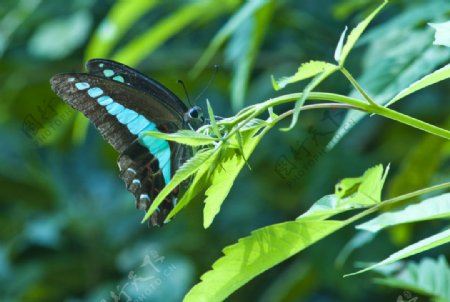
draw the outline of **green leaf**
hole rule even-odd
[[[251,129],[244,130],[230,138],[229,144],[234,145],[241,146],[243,150],[244,154],[241,154],[233,148],[229,148],[225,149],[223,154],[220,159],[220,164],[214,170],[210,179],[210,184],[205,193],[206,197],[204,211],[204,227],[208,228],[219,211],[222,204],[232,187],[236,178],[246,162],[245,158],[249,158],[254,149],[264,135],[264,132],[260,133],[256,136],[254,136],[259,130],[261,128],[249,128]],[[237,135],[241,135],[241,143],[239,143],[239,139]],[[222,148],[226,148],[223,144]],[[240,150],[241,148],[236,149]]]
[[[199,170],[201,167],[216,150],[214,149],[209,149],[209,150],[197,152],[193,157],[188,160],[178,169],[173,177],[170,181],[161,191],[152,203],[149,209],[141,222],[145,222],[153,213],[169,194],[179,185],[185,180]]]
[[[392,263],[413,255],[423,252],[444,244],[450,242],[450,229],[446,230],[419,241],[402,249],[380,262],[357,272],[345,275],[345,277],[354,275],[362,273],[384,265]]]
[[[387,33],[391,33],[400,29],[407,35],[418,29],[418,23],[422,29],[424,24],[426,24],[432,20],[445,20],[450,9],[450,3],[446,0],[437,0],[435,1],[430,1],[418,2],[397,14],[392,18],[381,23],[377,24],[377,26],[367,31],[359,41],[360,44],[371,42],[376,42],[384,37]]]
[[[387,175],[389,171],[390,165],[387,165],[383,173],[383,167],[381,164],[376,166],[369,169],[364,173],[362,182],[357,191],[356,196],[351,196],[351,203],[360,203],[370,205],[377,204],[381,202],[381,195],[382,191]]]
[[[246,2],[242,6],[228,21],[220,30],[215,36],[191,72],[191,75],[195,77],[202,71],[226,40],[230,37],[232,33],[239,29],[242,23],[246,21],[252,14],[262,6],[265,5],[267,0],[256,0]]]
[[[384,1],[381,5],[361,22],[351,31],[345,44],[342,49],[342,52],[340,52],[340,57],[336,60],[338,61],[340,66],[343,66],[345,62],[346,58],[355,44],[366,28],[372,20],[387,3],[387,1]]]
[[[364,175],[358,178],[358,185],[354,192],[353,192],[344,198],[339,198],[338,195],[327,195],[318,200],[309,210],[296,219],[311,220],[324,220],[330,217],[349,210],[368,207],[378,203],[381,201],[381,192],[389,167],[387,167],[383,175],[383,165],[378,165],[367,170]],[[346,183],[348,178],[340,181]]]
[[[221,205],[231,189],[237,176],[245,163],[244,158],[232,149],[227,152],[232,154],[230,155],[226,155],[225,158],[221,158],[221,163],[215,170],[211,176],[211,184],[205,193],[206,197],[204,211],[204,227],[208,228],[211,224],[214,218],[220,210]]]
[[[344,40],[348,29],[347,25],[341,35],[336,48],[335,51],[334,55],[334,59],[339,63],[339,61],[341,57]]]
[[[305,88],[300,99],[296,101],[293,115],[290,126],[287,128],[283,128],[279,130],[285,131],[289,131],[294,128],[298,121],[299,115],[302,108],[311,91],[332,73],[337,70],[337,66],[332,65],[328,65],[321,73],[316,75]]]
[[[270,268],[296,254],[328,235],[332,233],[341,227],[344,223],[337,221],[300,221],[285,222],[265,227],[252,232],[250,236],[240,239],[236,244],[229,246],[224,249],[224,256],[216,261],[213,265],[212,270],[204,274],[201,278],[202,281],[193,287],[184,298],[183,302],[209,302],[222,301],[239,288],[258,275]]]
[[[424,295],[433,297],[433,301],[450,301],[450,287],[448,286],[450,283],[450,268],[444,256],[442,254],[437,260],[430,258],[424,258],[418,263],[412,262],[408,262],[406,266],[400,272],[390,274],[384,278],[376,278],[375,282],[382,285],[403,290],[409,290]]]
[[[236,134],[236,138],[238,143],[239,153],[240,151],[239,155],[241,155],[243,160],[244,160],[246,165],[247,165],[248,169],[251,170],[251,168],[249,164],[245,155],[243,144],[243,140],[242,136],[240,132],[237,132]]]
[[[134,25],[137,20],[150,11],[157,5],[159,1],[153,0],[148,1],[117,1],[108,14],[101,22],[88,45],[85,55],[85,59],[108,57],[112,50],[127,31]]]
[[[181,199],[165,220],[168,220],[176,214],[193,199],[208,188],[211,190],[205,195],[211,195],[215,198],[205,199],[205,220],[210,224],[220,208],[220,206],[230,190],[234,180],[241,169],[247,158],[251,153],[264,134],[263,132],[253,137],[262,127],[268,127],[267,122],[257,119],[252,119],[249,123],[242,127],[238,133],[229,139],[225,147],[222,142],[216,149],[214,153],[205,161],[197,172],[187,191],[183,195]],[[239,162],[238,166],[232,166],[229,170],[222,161],[223,161],[231,156],[234,163]],[[220,190],[221,185],[220,180],[224,177],[228,179]],[[226,177],[220,174],[227,173],[232,170],[234,171],[233,175],[228,174]]]
[[[275,1],[271,0],[267,0],[264,5],[260,6],[251,16],[244,21],[239,30],[235,31],[227,48],[227,61],[232,62],[232,69],[233,73],[231,85],[231,103],[234,110],[237,110],[243,107],[249,80],[252,69],[257,55],[264,39],[265,34],[269,26],[274,8]]]
[[[433,44],[436,45],[440,45],[450,47],[450,21],[446,21],[448,22],[438,23],[429,23],[429,27],[430,26],[435,29],[435,36]]]
[[[391,212],[384,213],[360,225],[356,226],[356,228],[372,232],[377,232],[384,228],[400,224],[421,221],[440,219],[450,217],[450,193],[446,193],[441,195],[426,199],[416,204],[408,205],[402,209]]]
[[[195,175],[187,190],[183,194],[181,198],[177,203],[172,211],[168,215],[165,222],[167,222],[193,200],[197,196],[204,191],[209,184],[210,173],[214,168],[213,162],[216,161],[220,153],[218,149],[215,149],[215,152],[208,157],[198,170]]]
[[[386,107],[411,94],[426,87],[449,78],[450,76],[450,64],[449,64],[437,70],[432,73],[425,76],[419,80],[415,82],[405,89],[399,93],[391,100],[385,105]]]
[[[210,123],[213,130],[213,131],[218,138],[222,138],[222,136],[218,127],[213,110],[208,99],[205,101],[207,102],[207,106],[208,114],[210,119]]]
[[[332,216],[354,209],[368,207],[364,205],[358,205],[346,204],[340,203],[340,199],[334,195],[326,195],[313,204],[310,209],[296,219],[320,221],[324,220]]]
[[[286,85],[310,78],[322,73],[331,73],[339,68],[338,66],[322,61],[309,61],[309,62],[301,64],[297,71],[294,75],[287,77],[280,78],[279,80],[275,80],[272,75],[272,83],[275,90],[279,90],[285,87]]]
[[[147,131],[142,134],[147,135],[161,139],[178,142],[179,143],[192,146],[199,146],[204,145],[213,144],[217,139],[201,133],[191,130],[179,130],[178,132],[172,133],[165,133],[158,131]]]
[[[340,181],[336,186],[336,195],[341,198],[341,204],[351,203],[349,204],[373,205],[381,202],[381,193],[389,168],[388,164],[383,174],[383,166],[380,164],[369,169],[359,178],[347,178]]]
[[[165,18],[141,35],[122,47],[114,54],[113,59],[120,62],[125,62],[129,65],[134,66],[146,56],[160,46],[170,38],[181,31],[186,29],[190,25],[195,22],[204,15],[214,15],[227,9],[232,1],[223,1],[223,5],[218,6],[215,1],[208,0],[210,1],[198,1],[190,2],[176,11],[171,13],[169,17]]]

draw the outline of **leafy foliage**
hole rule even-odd
[[[190,130],[181,130],[176,133],[164,133],[157,131],[148,131],[143,134],[151,136],[158,138],[176,142],[192,146],[200,146],[209,144],[213,144],[216,140],[215,138]]]
[[[348,55],[364,31],[372,20],[383,8],[387,3],[385,0],[382,5],[381,5],[368,16],[353,29],[350,33],[345,43],[342,47],[342,50],[340,50],[341,43],[338,44],[338,47],[335,53],[337,58],[336,59],[340,66],[343,66]],[[341,39],[342,41],[342,36]]]
[[[336,66],[332,64],[326,62],[320,61],[311,61],[306,63],[301,64],[296,73],[292,76],[286,77],[276,80],[272,76],[272,83],[275,90],[279,90],[285,87],[286,85],[310,78],[315,76],[326,71],[330,71],[336,68]]]
[[[440,195],[426,199],[416,204],[408,205],[402,209],[382,214],[371,220],[357,226],[356,228],[373,232],[377,232],[384,228],[398,224],[415,222],[419,221],[441,219],[450,217],[450,193]]]
[[[428,250],[450,242],[450,229],[440,232],[429,237],[419,241],[404,248],[392,254],[387,258],[382,261],[364,269],[351,274],[346,275],[349,276],[359,274],[373,269],[381,266],[396,262],[405,258]]]
[[[419,263],[411,262],[407,262],[405,267],[399,271],[388,274],[382,278],[375,279],[377,283],[390,287],[406,290],[407,289],[417,293],[433,297],[433,301],[441,302],[450,300],[450,293],[448,285],[450,281],[450,268],[444,256],[440,256],[438,259],[424,258]]]
[[[446,79],[450,77],[450,65],[446,65],[430,74],[415,82],[395,96],[392,100],[390,100],[386,106],[388,106],[394,103],[412,93],[435,83]]]
[[[318,201],[306,212],[298,218],[309,219],[322,220],[346,211],[353,209],[363,208],[380,203],[381,201],[381,193],[388,170],[387,168],[383,175],[383,165],[378,165],[369,169],[360,178],[357,189],[344,198],[341,198],[342,195],[336,189],[336,193],[332,195],[327,195],[323,197]],[[339,183],[345,182],[348,178],[340,181]]]
[[[306,248],[326,236],[340,228],[343,224],[338,221],[305,221],[301,220],[286,222],[265,227],[255,231],[249,237],[241,238],[237,244],[228,247],[224,249],[225,256],[219,259],[213,266],[213,270],[200,277],[203,281],[190,290],[183,301],[222,301],[238,288],[246,283],[257,275]]]
[[[430,23],[429,25],[435,29],[436,30],[435,37],[433,44],[437,45],[441,45],[445,46],[450,47],[450,40],[449,29],[450,23],[448,22],[444,22],[442,23]]]
[[[378,271],[381,265],[439,247],[430,252],[444,254],[448,251],[447,203],[449,142],[447,88],[449,49],[432,43],[434,31],[428,26],[448,19],[449,1],[395,1],[388,5],[366,1],[335,1],[331,10],[318,3],[305,4],[297,1],[75,1],[62,5],[53,1],[21,1],[0,6],[0,75],[2,79],[0,111],[0,134],[3,140],[0,155],[0,263],[1,301],[106,300],[122,290],[133,300],[180,301],[187,291],[186,301],[220,301],[232,294],[232,301],[268,300],[393,300],[385,291],[367,296],[368,274],[342,279],[339,270],[331,270],[329,260],[337,254],[353,231],[337,231],[356,222],[381,233],[385,229],[391,237],[366,235],[352,240],[336,260],[346,270],[344,259],[350,264],[356,258],[373,259],[396,248],[391,257],[374,264]],[[47,79],[57,72],[81,70],[81,61],[94,57],[109,57],[135,66],[178,93],[175,79],[189,74],[197,76],[189,91],[199,91],[211,77],[205,69],[214,62],[225,62],[207,91],[211,124],[194,131],[187,130],[172,134],[146,133],[192,146],[196,153],[177,173],[153,205],[182,182],[191,182],[167,220],[180,213],[167,227],[153,231],[136,223],[141,218],[134,210],[132,200],[115,176],[114,152],[99,141],[82,115],[75,116],[60,103],[47,102],[51,97]],[[440,259],[432,263],[427,260],[408,267],[408,282],[392,282],[398,289],[415,291],[442,299],[449,299],[445,292],[421,280],[419,276],[445,277],[449,266]],[[228,242],[235,242],[189,292],[197,277]],[[338,46],[334,45],[350,17],[361,21]],[[275,88],[284,88],[283,93],[271,91],[270,74],[291,75],[272,82]],[[394,236],[399,224],[406,234],[401,245]],[[157,285],[140,282],[138,278],[151,276],[162,282]],[[343,194],[331,194],[334,183],[344,185]],[[386,180],[387,171],[377,162],[392,163],[392,171]],[[303,88],[297,89],[297,81],[310,79]],[[354,127],[351,138],[336,145]],[[284,261],[307,249],[296,261]],[[367,115],[373,116],[366,124],[357,122]],[[334,54],[339,64],[324,61]],[[382,189],[386,182],[388,199],[383,198]],[[354,89],[347,95],[345,79]],[[152,259],[155,270],[144,270]],[[386,122],[380,116],[411,127]],[[323,150],[328,141],[336,149]],[[277,287],[266,297],[266,290]],[[375,18],[382,6],[384,13]],[[330,79],[331,74],[345,75]],[[350,109],[342,122],[341,115]],[[276,128],[292,131],[280,133]]]
[[[363,67],[365,71],[358,81],[371,97],[379,104],[383,105],[387,103],[396,95],[407,86],[432,72],[438,67],[447,62],[450,57],[450,50],[437,48],[431,44],[432,34],[427,28],[418,28],[417,24],[431,18],[438,18],[450,10],[450,4],[444,1],[421,2],[407,11],[393,18],[369,32],[363,40],[369,48],[365,55]],[[346,125],[352,120],[351,127],[342,127],[335,133],[335,138],[329,148],[333,147],[339,140],[343,138],[356,123],[365,117],[365,113],[350,110],[341,125]],[[353,90],[349,96],[356,96],[361,95],[357,90]]]

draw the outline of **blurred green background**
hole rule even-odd
[[[296,218],[321,196],[331,193],[339,178],[361,175],[365,169],[378,163],[392,163],[384,195],[390,197],[444,181],[449,181],[450,145],[443,140],[394,122],[373,116],[356,125],[331,152],[324,150],[345,116],[346,111],[334,110],[302,113],[299,125],[288,133],[273,130],[257,148],[250,161],[252,170],[244,169],[210,229],[202,229],[202,203],[191,204],[164,228],[152,228],[140,223],[143,213],[135,210],[133,198],[119,178],[115,151],[103,141],[93,126],[58,99],[50,89],[49,80],[52,75],[63,72],[83,72],[86,59],[97,57],[110,58],[130,65],[163,83],[184,100],[185,95],[177,80],[184,81],[193,100],[207,87],[196,103],[204,108],[208,98],[219,116],[229,116],[244,106],[262,101],[282,93],[301,91],[302,85],[292,85],[282,92],[274,92],[269,78],[272,74],[278,77],[294,74],[300,63],[313,59],[332,61],[335,46],[345,25],[353,26],[378,5],[378,1],[361,0],[275,1],[111,1],[1,0],[0,8],[0,301],[112,301],[121,294],[121,301],[178,301],[221,254],[222,249],[256,228]],[[345,263],[335,262],[340,250],[355,234],[355,229],[348,228],[318,243],[299,255],[265,273],[231,296],[228,301],[395,301],[403,292],[397,289],[389,289],[373,283],[374,272],[343,279],[342,275],[354,270],[355,261],[375,261],[443,226],[438,224],[424,223],[399,227],[386,232],[353,253]],[[383,101],[424,75],[449,62],[449,49],[433,46],[433,31],[426,23],[447,21],[450,15],[450,3],[446,1],[393,0],[378,16],[348,60],[348,68],[374,98]],[[448,82],[444,82],[411,96],[395,105],[395,109],[448,129],[450,125],[448,97],[450,93]],[[349,84],[340,76],[334,76],[318,89],[345,94],[352,93]],[[449,253],[448,246],[426,252],[431,257]],[[214,64],[221,66],[211,85],[207,84],[214,75]],[[276,110],[282,112],[291,108],[287,105]]]

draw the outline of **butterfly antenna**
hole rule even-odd
[[[190,100],[190,98],[185,85],[183,81],[181,80],[177,80],[177,83],[181,85],[182,85],[184,91],[187,98],[188,102],[191,108],[193,106]]]
[[[197,97],[195,98],[194,103],[204,94],[211,84],[215,78],[217,74],[219,69],[219,65],[215,64],[217,65],[214,65],[214,72],[212,76],[209,80],[207,84]]]

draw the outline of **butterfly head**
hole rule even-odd
[[[184,118],[186,123],[190,125],[193,129],[196,129],[203,125],[205,121],[202,110],[199,106],[193,106],[185,113]]]

